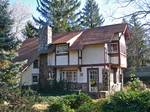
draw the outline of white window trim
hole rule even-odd
[[[77,72],[78,74],[77,70],[68,71],[62,70],[61,72],[60,70],[60,75],[61,75],[63,76],[59,76],[63,78],[59,80],[61,80],[73,82],[77,82],[78,78],[77,77]],[[67,80],[67,73],[72,73],[68,75],[72,75],[70,76],[71,80]]]

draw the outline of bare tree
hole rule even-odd
[[[17,2],[13,5],[11,5],[13,6],[9,8],[12,10],[12,15],[11,15],[14,20],[14,24],[13,27],[12,32],[15,36],[16,37],[18,38],[16,39],[21,39],[22,41],[23,36],[22,35],[22,31],[24,28],[27,22],[28,21],[32,19],[32,13],[29,7],[28,7],[24,5],[19,2]]]
[[[120,7],[125,7],[131,4],[134,4],[136,6],[134,7],[138,9],[134,12],[128,15],[125,16],[127,16],[134,15],[132,14],[139,16],[140,18],[144,18],[150,15],[150,1],[148,0],[118,0],[118,3],[122,4],[120,3],[126,4],[124,6],[120,5],[122,6]]]
[[[117,8],[128,10],[128,13],[120,17],[113,17],[114,19],[118,19],[126,17],[131,17],[133,15],[137,16],[139,20],[140,19],[149,19],[150,15],[150,1],[148,0],[115,0],[118,5],[119,3],[119,7]],[[134,7],[134,11],[132,11],[126,8],[130,6]],[[146,23],[150,25],[150,23],[146,21]]]

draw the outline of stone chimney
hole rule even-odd
[[[48,55],[47,50],[48,52],[48,45],[52,43],[52,30],[49,26],[45,26],[40,30],[39,35],[39,85],[41,89],[47,89],[48,87],[48,77],[49,79],[48,70],[49,69],[48,66],[47,59]]]
[[[52,42],[52,28],[47,25],[45,26],[44,26],[40,29],[39,36],[39,52],[41,53],[45,53],[47,51],[48,45],[49,44],[53,43]]]

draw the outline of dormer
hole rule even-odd
[[[56,44],[56,55],[61,55],[68,54],[69,44],[65,43],[63,44]]]

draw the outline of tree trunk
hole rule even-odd
[[[40,62],[39,73],[40,71],[39,78],[39,83],[40,89],[44,89],[48,88],[48,76],[49,78],[48,73],[48,69],[47,58],[47,54],[41,54],[40,57]]]

